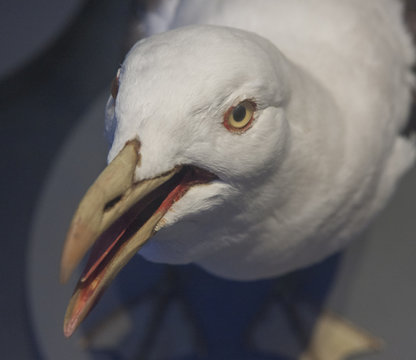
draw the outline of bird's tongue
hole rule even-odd
[[[96,303],[110,282],[123,267],[155,231],[155,227],[172,205],[182,197],[191,186],[208,182],[214,180],[215,176],[205,171],[192,167],[184,167],[181,171],[161,186],[154,190],[120,217],[101,235],[92,247],[87,263],[74,292],[65,317],[64,332],[66,336],[70,336]]]

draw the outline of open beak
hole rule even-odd
[[[170,207],[183,196],[191,186],[212,181],[217,177],[207,171],[191,166],[178,166],[159,176],[134,183],[135,169],[140,166],[140,143],[135,140],[127,143],[121,152],[103,171],[89,189],[81,201],[70,226],[62,254],[61,265],[61,282],[66,282],[85,254],[92,248],[86,265],[68,305],[64,320],[64,334],[69,338],[99,299],[99,297],[121,269],[156,231],[156,227]]]

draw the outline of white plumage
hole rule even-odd
[[[141,165],[136,172],[136,180],[154,177],[179,164],[197,165],[216,174],[220,180],[208,185],[194,187],[165,214],[162,230],[145,245],[140,253],[150,260],[171,263],[196,262],[214,274],[237,279],[253,279],[277,275],[319,260],[343,246],[366,225],[385,203],[399,178],[413,163],[415,153],[414,144],[399,134],[407,119],[413,79],[410,70],[414,57],[410,39],[404,28],[399,1],[322,0],[258,1],[254,7],[252,1],[185,1],[163,2],[160,14],[165,14],[165,23],[155,14],[149,14],[148,25],[151,32],[195,24],[143,40],[131,50],[121,68],[120,87],[115,107],[116,132],[108,160],[115,156],[129,139],[138,138],[141,143]],[[229,133],[222,124],[224,112],[244,99],[254,99],[258,106],[252,128],[242,134]]]
[[[128,54],[118,73],[106,111],[106,127],[112,142],[108,166],[87,193],[74,217],[63,253],[61,278],[65,281],[88,248],[94,244],[92,254],[67,310],[64,333],[70,335],[86,315],[102,291],[137,250],[148,260],[175,264],[196,263],[213,273],[228,278],[244,280],[272,277],[318,261],[341,248],[366,226],[387,201],[400,177],[412,166],[416,154],[414,141],[401,134],[408,117],[414,80],[410,69],[414,61],[413,46],[404,26],[401,2],[394,0],[226,0],[165,0],[145,20],[149,35],[160,32],[137,43]]]

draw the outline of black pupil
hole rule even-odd
[[[236,106],[233,111],[233,117],[236,122],[240,122],[244,120],[246,116],[246,110],[245,106],[240,104],[241,105]]]

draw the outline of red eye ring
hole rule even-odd
[[[242,133],[250,128],[254,119],[254,113],[257,106],[255,102],[251,100],[243,100],[238,104],[229,108],[225,113],[224,116],[223,124],[227,130],[231,132],[238,133]]]

